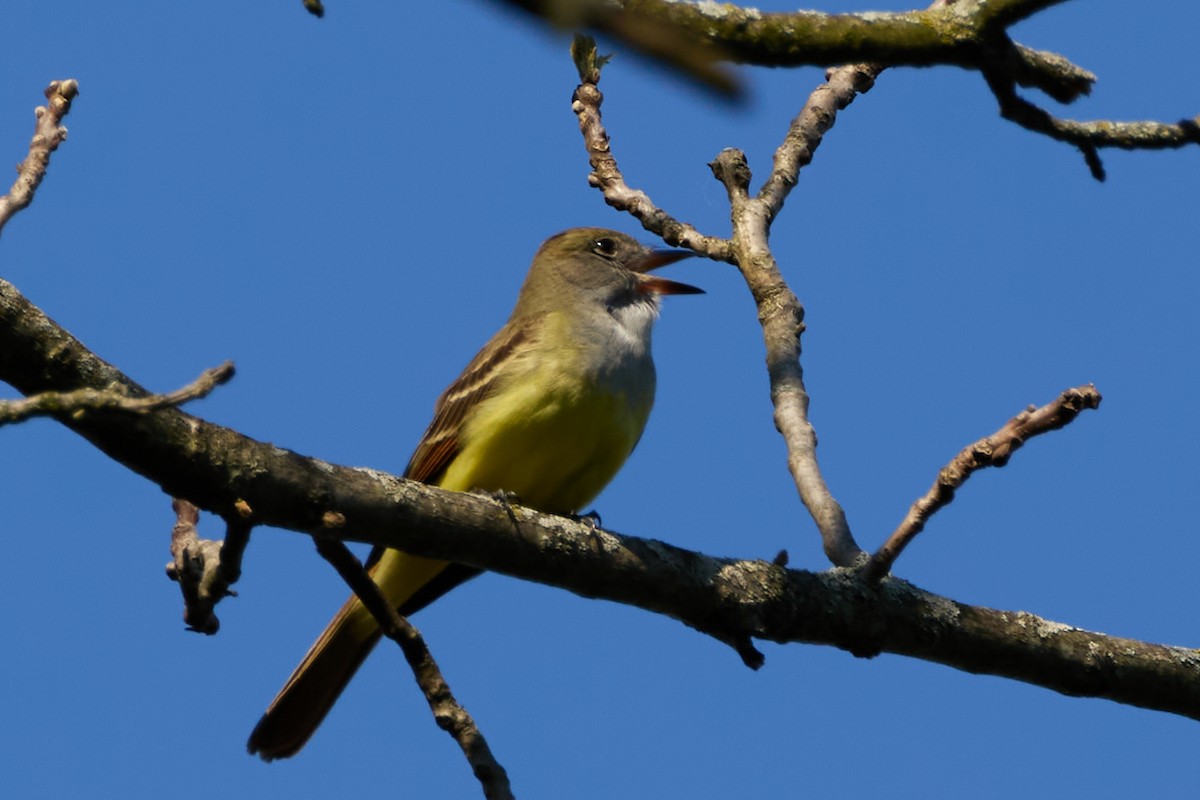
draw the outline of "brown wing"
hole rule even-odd
[[[474,405],[493,394],[497,387],[497,377],[502,371],[502,366],[522,343],[528,340],[529,320],[524,320],[522,324],[507,324],[478,353],[454,382],[449,385],[436,402],[433,419],[417,447],[404,473],[407,478],[436,485],[460,449],[458,438],[464,418]]]
[[[435,404],[433,419],[421,439],[404,473],[404,477],[435,485],[459,451],[459,432],[467,411],[476,403],[490,396],[497,388],[496,380],[503,364],[520,344],[529,338],[529,319],[522,324],[507,324],[478,352],[459,377],[446,388]],[[420,607],[477,572],[471,571],[437,593],[414,606],[413,610]],[[377,545],[371,551],[365,564],[369,569],[377,563],[385,548]]]

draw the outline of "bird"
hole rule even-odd
[[[499,492],[541,512],[569,515],[579,512],[610,482],[639,442],[653,403],[656,383],[650,336],[664,295],[703,294],[699,288],[648,273],[694,254],[688,250],[650,249],[622,232],[591,227],[569,229],[547,239],[536,252],[509,319],[436,400],[433,418],[404,471],[405,477],[451,490]],[[312,646],[263,715],[248,740],[247,749],[267,761],[294,756],[311,737],[381,636],[377,622],[353,594]],[[401,614],[410,615],[480,572],[462,565],[414,556],[395,549],[376,547],[367,560],[370,575]]]

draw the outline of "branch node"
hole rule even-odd
[[[765,656],[755,648],[750,638],[745,636],[733,636],[725,640],[737,653],[745,665],[752,670],[758,671],[765,663]]]
[[[724,148],[709,165],[715,177],[724,185],[731,196],[736,195],[743,196],[747,195],[752,176],[745,154],[739,148]]]
[[[171,539],[172,562],[168,563],[166,571],[169,578],[179,583],[184,600],[184,620],[188,630],[213,635],[219,631],[220,623],[214,612],[215,607],[224,597],[237,595],[229,588],[240,577],[242,556],[249,539],[250,526],[240,519],[234,524],[228,524],[225,542],[202,539],[198,535],[199,508],[186,500],[176,497],[171,504],[177,516]]]
[[[1097,148],[1091,144],[1086,143],[1078,145],[1086,164],[1093,178],[1099,182],[1104,182],[1106,179],[1106,171],[1098,152]]]

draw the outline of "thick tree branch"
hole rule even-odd
[[[560,0],[507,0],[512,4],[561,27],[589,27],[620,39],[629,19],[665,24],[693,41],[716,48],[714,52],[735,63],[777,67],[811,66],[870,61],[909,66],[951,64],[967,67],[975,66],[981,36],[1063,0],[1049,2],[1030,0],[963,0],[940,9],[899,12],[869,12],[849,14],[830,14],[818,11],[765,12],[731,3],[696,3],[671,0],[618,0],[614,2],[564,2]]]
[[[100,414],[62,421],[111,457],[177,496],[187,496],[203,508],[226,514],[241,498],[253,508],[255,523],[311,533],[327,532],[327,514],[340,514],[339,538],[401,548],[414,554],[459,562],[668,615],[726,642],[749,638],[830,644],[860,655],[888,652],[923,658],[972,672],[1002,675],[1074,695],[1096,696],[1200,719],[1200,665],[1193,650],[1144,643],[1083,631],[1028,615],[963,605],[891,578],[873,586],[846,569],[817,575],[763,562],[715,558],[655,541],[606,532],[576,521],[507,506],[487,497],[449,492],[369,470],[340,467],[256,441],[171,407],[144,415]],[[56,325],[7,283],[0,280],[0,378],[28,393],[121,384],[136,393],[136,385]]]
[[[1027,48],[1008,39],[1007,27],[1064,0],[936,0],[928,9],[893,13],[827,14],[815,11],[768,13],[731,4],[677,2],[673,0],[624,0],[620,2],[565,2],[561,0],[508,0],[512,3],[563,27],[588,27],[611,35],[651,57],[663,58],[650,44],[672,41],[671,52],[680,51],[679,39],[690,40],[702,63],[717,57],[752,65],[782,67],[852,63],[871,63],[889,67],[902,66],[956,65],[981,72],[997,99],[1002,117],[1037,133],[1077,146],[1083,153],[1094,176],[1104,178],[1097,151],[1102,148],[1161,149],[1200,144],[1200,117],[1169,123],[1150,121],[1128,122],[1103,121],[1081,122],[1059,118],[1016,94],[1016,87],[1037,88],[1060,103],[1070,103],[1089,93],[1097,77],[1059,54]],[[651,36],[629,36],[628,30],[654,29]],[[679,67],[678,57],[666,61]]]
[[[974,70],[993,58],[998,42],[1012,51],[1013,68],[1022,74],[1021,85],[1037,87],[1064,103],[1087,93],[1095,77],[1058,55],[1037,52],[1003,40],[1006,27],[1064,0],[962,0],[936,3],[926,10],[830,14],[818,11],[766,12],[729,3],[697,3],[668,0],[619,0],[615,2],[580,2],[576,0],[506,0],[558,27],[570,29],[587,28],[604,33],[644,54],[694,75],[692,63],[721,59],[754,66],[789,67],[871,62],[897,66],[955,65]],[[689,42],[695,57],[692,62],[682,61],[676,53]],[[639,35],[648,30],[655,35]]]
[[[46,106],[38,106],[35,110],[36,122],[34,135],[30,143],[27,158],[18,166],[18,177],[6,196],[0,197],[0,232],[15,213],[29,206],[46,172],[51,154],[66,139],[67,131],[60,123],[70,110],[71,103],[78,93],[78,83],[72,79],[60,81],[52,81],[44,93],[48,101]]]

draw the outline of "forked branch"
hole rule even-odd
[[[749,196],[750,169],[739,151],[726,150],[710,165],[730,195],[734,234],[731,239],[706,236],[688,224],[681,223],[654,204],[646,193],[628,187],[618,167],[600,113],[603,97],[597,86],[605,59],[597,56],[593,40],[577,35],[572,51],[581,81],[572,98],[572,109],[577,115],[592,169],[588,182],[602,191],[608,204],[628,212],[669,243],[682,245],[708,257],[737,265],[756,302],[767,353],[767,366],[776,425],[786,443],[790,470],[802,500],[819,529],[826,554],[836,566],[852,566],[867,558],[852,537],[844,512],[829,491],[816,460],[816,434],[808,418],[808,399],[800,363],[800,336],[803,331],[803,307],[780,273],[767,244],[770,223],[781,207],[800,170],[835,119],[837,111],[849,103],[858,91],[865,91],[873,79],[872,68],[864,65],[831,71],[830,90],[818,89],[797,117],[775,157],[775,169],[757,199]]]

